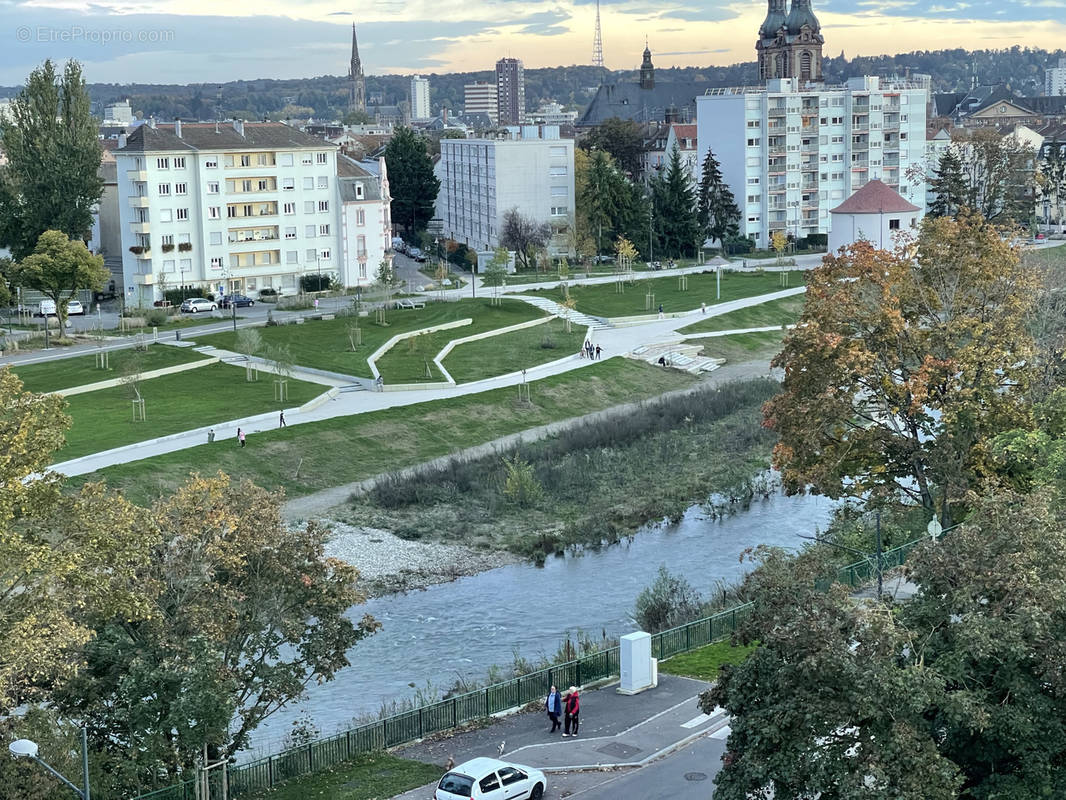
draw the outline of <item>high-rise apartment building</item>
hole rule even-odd
[[[1050,96],[1059,96],[1066,95],[1066,58],[1060,58],[1057,67],[1049,68],[1045,71],[1045,95]]]
[[[521,125],[525,118],[525,102],[524,69],[522,60],[513,58],[503,58],[496,62],[496,71],[498,122],[502,125]]]
[[[498,122],[497,86],[488,82],[476,82],[464,85],[464,115],[485,113],[493,124]]]
[[[876,77],[854,78],[844,86],[829,87],[803,82],[801,77],[768,80],[765,87],[719,88],[697,98],[698,163],[702,164],[708,149],[713,150],[741,210],[740,231],[765,249],[776,230],[800,238],[830,232],[830,211],[871,179],[880,179],[918,207],[925,208],[925,186],[914,186],[907,180],[908,170],[922,166],[925,152],[927,88],[919,82],[882,80]]]
[[[417,75],[412,77],[410,88],[410,115],[412,120],[429,120],[432,116],[430,101],[430,87],[428,79]]]

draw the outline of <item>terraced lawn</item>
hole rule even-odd
[[[109,369],[96,369],[96,355],[80,355],[53,361],[17,366],[12,368],[22,381],[26,390],[41,393],[47,393],[122,377],[124,367],[131,359],[140,358],[142,372],[203,360],[204,355],[191,349],[154,344],[146,352],[136,352],[131,349],[117,350],[108,352]]]
[[[761,327],[773,325],[791,325],[797,322],[805,304],[805,295],[797,295],[767,302],[704,319],[680,329],[679,332],[688,334]]]
[[[442,364],[458,383],[470,382],[505,374],[550,362],[578,352],[588,331],[584,326],[573,325],[571,333],[567,334],[565,321],[556,319],[547,323],[485,339],[460,345],[451,351]]]
[[[742,363],[750,361],[771,359],[780,351],[784,334],[782,330],[755,333],[739,334],[701,339],[689,340],[690,343],[702,343],[704,347],[703,354],[709,357],[722,358],[731,363]]]

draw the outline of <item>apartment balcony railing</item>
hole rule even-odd
[[[136,195],[128,198],[130,207],[136,209],[149,207],[150,201],[149,197]]]

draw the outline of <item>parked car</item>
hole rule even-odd
[[[254,306],[254,301],[249,297],[241,295],[227,295],[222,297],[221,302],[221,307],[228,310],[231,306],[237,308]]]
[[[515,797],[531,800],[541,800],[546,787],[546,776],[539,770],[486,757],[479,757],[463,763],[446,773],[439,782],[434,795],[435,800],[510,800]]]
[[[196,313],[202,311],[215,311],[218,307],[216,303],[202,298],[188,298],[180,306],[180,312],[191,313]]]
[[[34,312],[34,316],[41,317],[56,316],[56,305],[54,301],[49,299],[41,300],[38,306],[38,310]]]
[[[410,248],[409,253],[408,253],[411,258],[419,262],[425,262],[426,258],[425,254],[419,248],[415,247],[416,248]]]
[[[85,315],[85,309],[82,303],[77,300],[72,300],[67,303],[67,312],[68,316],[73,315]]]

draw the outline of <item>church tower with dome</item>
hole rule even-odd
[[[786,11],[787,0],[768,0],[768,13],[759,30],[759,38],[756,44],[760,78],[764,80],[779,78],[797,78],[802,82],[819,84],[822,80],[822,51],[824,39],[820,31],[820,25],[812,9],[810,0],[792,0],[791,9]]]

